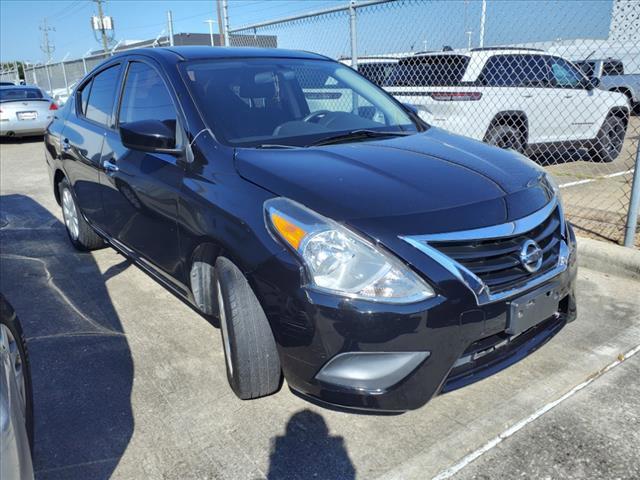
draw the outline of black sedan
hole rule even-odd
[[[516,152],[502,150],[428,126],[407,108],[351,69],[320,55],[286,50],[182,47],[131,51],[110,58],[85,77],[49,127],[45,142],[53,192],[62,208],[71,244],[83,251],[110,245],[205,315],[220,321],[228,378],[233,391],[244,400],[277,392],[284,377],[291,389],[310,400],[351,409],[401,411],[418,408],[436,394],[479,380],[523,358],[548,340],[576,315],[573,287],[576,273],[575,237],[563,215],[556,185],[537,165]]]

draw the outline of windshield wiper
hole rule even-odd
[[[314,146],[329,145],[343,142],[351,140],[356,140],[370,138],[390,137],[397,136],[409,136],[417,132],[402,132],[396,131],[392,132],[386,131],[379,131],[364,129],[359,129],[329,137],[326,137],[308,145],[309,146]]]
[[[281,144],[260,144],[255,146],[255,148],[264,149],[292,149],[299,148],[298,146]]]

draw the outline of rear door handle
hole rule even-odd
[[[534,95],[533,94],[527,93],[520,95],[524,98],[530,98]]]
[[[114,173],[118,171],[119,169],[115,162],[115,159],[112,159],[108,160],[104,160],[103,163],[103,167],[106,173]]]

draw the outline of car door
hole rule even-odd
[[[585,76],[579,69],[565,59],[558,57],[548,57],[553,85],[560,95],[559,101],[554,110],[562,117],[562,124],[559,128],[560,140],[567,141],[590,139],[593,135],[594,127],[604,119],[601,105],[597,105],[597,91],[587,89]]]
[[[184,174],[183,163],[174,156],[162,153],[151,153],[127,148],[122,143],[119,132],[119,127],[129,122],[154,119],[161,121],[177,132],[178,147],[183,136],[176,108],[177,103],[163,77],[153,64],[141,59],[128,62],[114,128],[106,133],[102,154],[102,203],[106,219],[105,232],[139,256],[141,260],[149,262],[166,274],[168,279],[174,278],[179,265],[179,249],[176,219],[177,213],[177,201]]]
[[[492,56],[486,63],[478,79],[480,85],[492,87],[486,91],[487,97],[486,102],[491,105],[493,111],[500,112],[523,112],[527,118],[528,143],[541,143],[554,141],[558,124],[558,119],[553,117],[554,104],[557,94],[551,86],[551,80],[549,75],[548,66],[543,56],[532,54],[502,54]]]
[[[86,80],[77,91],[75,113],[68,116],[61,138],[63,167],[82,211],[86,218],[93,224],[100,227],[104,221],[100,189],[101,152],[106,131],[111,120],[115,96],[120,74],[120,63],[107,66]]]

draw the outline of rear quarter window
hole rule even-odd
[[[428,56],[417,56],[401,60],[393,69],[386,82],[386,86],[456,86],[460,85],[469,63],[469,57],[464,55],[430,55]]]

